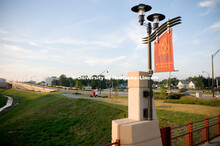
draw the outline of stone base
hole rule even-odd
[[[149,121],[136,121],[129,119],[125,119],[113,120],[112,123],[112,140],[114,143],[116,139],[119,139],[120,141],[121,146],[149,146],[162,146],[162,142],[160,134],[159,124],[157,120]]]

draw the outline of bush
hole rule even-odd
[[[185,94],[181,93],[171,93],[173,94],[168,94],[167,99],[179,99],[183,96],[185,96]]]
[[[153,92],[153,98],[156,99],[160,99],[160,93],[158,92]]]
[[[186,95],[182,93],[178,93],[166,94],[168,93],[161,95],[161,93],[159,92],[154,92],[153,95],[154,99],[179,99],[183,96],[184,96]]]

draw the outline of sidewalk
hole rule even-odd
[[[215,139],[210,142],[210,144],[207,143],[202,145],[203,146],[220,146],[220,137],[219,137]]]
[[[12,98],[8,96],[4,95],[5,96],[8,98],[6,105],[4,107],[0,108],[0,112],[4,110],[6,108],[12,105],[13,101],[13,98]]]

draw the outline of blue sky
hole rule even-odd
[[[110,72],[105,76],[120,76],[122,73],[125,77],[128,72],[139,71],[147,71],[147,46],[141,43],[142,37],[146,37],[146,28],[138,24],[138,15],[130,11],[131,7],[140,3],[144,3],[152,6],[152,10],[146,13],[146,16],[153,13],[157,12],[165,14],[166,18],[172,18],[178,16],[182,16],[182,24],[174,27],[173,32],[174,66],[178,72],[171,73],[173,77],[184,79],[190,76],[195,76],[202,75],[207,77],[207,73],[202,73],[203,70],[208,72],[211,77],[211,54],[215,53],[220,47],[220,0],[153,0],[144,1],[138,0],[120,0],[116,1],[108,0],[19,0],[0,0],[0,76],[9,80],[41,80],[46,77],[51,76],[58,76],[61,74],[65,74],[70,77],[76,77],[80,75],[88,75],[99,74],[105,70]],[[215,76],[220,76],[220,52],[214,57]],[[168,77],[169,73],[155,73],[154,76],[160,80]]]

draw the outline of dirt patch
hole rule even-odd
[[[155,101],[156,109],[161,109],[175,111],[185,112],[189,113],[198,114],[209,116],[215,116],[219,114],[220,113],[220,109],[219,107],[215,107],[199,105],[183,104],[177,104],[167,103],[159,102]]]
[[[189,113],[205,115],[210,117],[211,116],[215,116],[219,114],[220,114],[220,109],[219,107],[215,107],[199,105],[183,104],[178,104],[166,103],[159,101],[155,100],[155,103],[156,109],[160,109],[173,111],[177,111]],[[105,102],[119,105],[128,106],[128,101],[121,101],[109,100],[107,101],[103,101]]]

